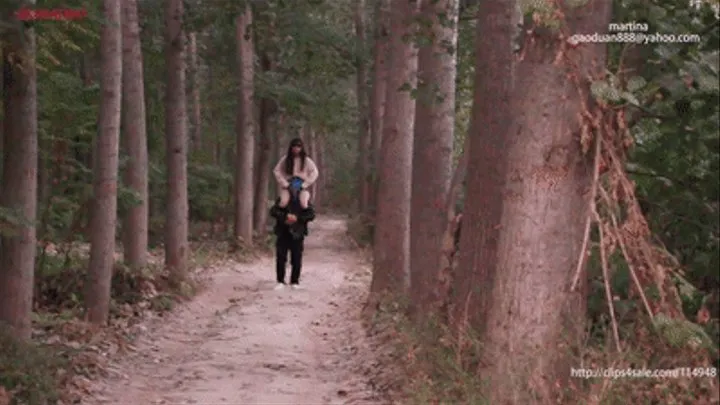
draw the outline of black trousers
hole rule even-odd
[[[277,282],[281,283],[285,283],[286,267],[288,252],[290,253],[291,271],[290,284],[298,284],[299,282],[302,265],[302,258],[304,247],[304,238],[295,239],[288,233],[282,233],[277,237],[276,244],[276,270]]]

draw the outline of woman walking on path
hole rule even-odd
[[[315,163],[307,154],[300,138],[294,138],[290,143],[286,156],[280,159],[273,171],[274,175],[279,187],[279,193],[280,199],[279,206],[283,208],[287,207],[290,201],[290,180],[294,178],[298,178],[302,180],[301,189],[298,196],[301,208],[308,209],[311,195],[308,190],[315,182],[319,175],[318,169]]]

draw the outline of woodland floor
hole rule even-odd
[[[143,336],[134,342],[132,351],[112,360],[112,375],[94,383],[93,394],[82,402],[87,405],[106,404],[129,405],[141,404],[260,405],[381,404],[385,402],[369,385],[368,366],[375,361],[360,318],[371,274],[359,250],[353,247],[346,233],[346,221],[339,217],[319,217],[312,225],[306,244],[301,282],[303,290],[274,290],[274,257],[263,257],[251,263],[237,263],[219,268],[210,276],[208,284],[193,300],[179,307],[168,316],[151,322]]]

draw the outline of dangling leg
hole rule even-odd
[[[279,193],[280,200],[279,205],[280,207],[284,208],[288,206],[290,199],[290,194],[289,190],[285,189],[281,189]]]
[[[307,209],[309,206],[309,201],[311,196],[309,191],[307,190],[302,190],[299,195],[300,204],[303,209]]]

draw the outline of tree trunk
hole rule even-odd
[[[315,141],[317,149],[316,158],[316,165],[318,166],[318,170],[321,174],[318,178],[314,191],[315,195],[313,199],[314,206],[320,207],[323,204],[327,205],[326,201],[327,199],[327,188],[328,180],[331,175],[330,171],[327,166],[326,146],[323,134],[315,132],[311,127]]]
[[[197,37],[195,32],[188,33],[189,74],[191,106],[190,120],[191,128],[191,144],[193,150],[200,150],[202,146],[201,143],[201,114],[199,72],[198,56]]]
[[[280,130],[276,137],[278,148],[277,147],[278,157],[277,155],[278,160],[287,155],[287,151],[289,139],[289,128],[290,124],[283,126],[281,132]]]
[[[3,147],[4,141],[4,129],[3,131],[4,124],[2,120],[0,120],[0,156],[3,156],[4,151]],[[3,72],[4,69],[0,68],[0,97],[2,97],[4,87],[3,86],[4,78],[5,76]],[[0,64],[4,60],[3,53],[3,48],[4,47],[0,46]],[[1,160],[0,162],[0,178],[2,178],[3,172],[3,165]],[[1,105],[3,105],[2,100],[0,100],[0,108],[5,108]],[[0,193],[2,193],[2,184],[0,184]]]
[[[404,38],[413,32],[412,19],[416,16],[418,2],[412,0],[397,0],[392,3],[391,15],[390,72],[388,76],[386,103],[383,120],[382,153],[380,161],[379,180],[377,199],[377,220],[375,226],[373,255],[374,259],[374,267],[371,289],[373,293],[405,291],[408,281],[409,259],[409,239],[413,136],[415,102],[407,86],[414,89],[416,81],[415,75],[417,67],[417,50],[414,44]]]
[[[315,131],[312,129],[311,124],[307,123],[304,128],[306,143],[309,147],[307,152],[310,157],[317,162],[316,158],[318,154],[318,140]],[[314,201],[317,191],[317,182],[311,186],[310,191]]]
[[[355,24],[356,42],[359,53],[357,57],[356,90],[358,109],[358,154],[356,167],[357,173],[357,184],[358,206],[359,213],[366,213],[369,202],[370,185],[369,166],[370,125],[368,116],[369,112],[367,88],[367,66],[365,61],[364,54],[366,44],[365,23],[365,0],[355,0]]]
[[[138,195],[140,203],[129,210],[125,218],[123,229],[124,255],[124,261],[132,268],[138,269],[144,267],[147,263],[149,207],[147,131],[146,127],[143,64],[139,25],[138,20],[137,0],[126,0],[123,4],[123,98],[123,146],[129,158],[124,177],[125,185]]]
[[[277,124],[273,123],[272,118],[274,115],[274,101],[269,99],[263,99],[261,103],[260,126],[260,143],[258,164],[256,168],[257,174],[257,181],[255,185],[254,222],[254,227],[259,238],[265,238],[267,231],[268,214],[269,210],[268,204],[272,165],[272,157],[271,138],[275,135]]]
[[[480,279],[492,281],[493,272],[497,264],[497,241],[500,232],[499,223],[502,212],[502,196],[507,160],[507,143],[509,124],[512,113],[510,109],[510,98],[513,84],[513,26],[516,15],[516,3],[503,0],[488,0],[477,22],[475,85],[470,130],[466,139],[467,177],[466,203],[463,211],[464,225],[460,242],[459,265],[453,281],[451,303],[451,316],[453,322],[462,329],[469,320],[471,326],[480,328],[482,317],[477,313],[484,303],[489,304],[488,297],[473,290],[491,288],[478,283]],[[479,159],[468,159],[475,154]],[[469,307],[467,302],[476,306]]]
[[[81,76],[83,83],[84,87],[89,87],[94,84],[93,65],[93,57],[91,53],[87,52],[82,54],[81,65]]]
[[[569,289],[582,243],[591,177],[591,158],[582,154],[579,138],[582,103],[576,86],[568,77],[576,76],[583,81],[584,94],[589,94],[588,77],[596,77],[606,64],[606,47],[601,44],[584,44],[575,50],[560,50],[563,40],[548,30],[543,33],[535,33],[534,41],[523,50],[525,58],[517,62],[509,105],[486,95],[506,93],[485,91],[481,94],[497,109],[512,111],[509,128],[496,126],[481,119],[479,128],[487,128],[488,132],[474,139],[471,148],[473,158],[469,167],[468,201],[461,240],[461,267],[470,278],[462,281],[469,286],[481,286],[478,299],[465,288],[459,299],[468,301],[467,308],[479,316],[471,318],[476,326],[489,325],[480,330],[484,358],[482,376],[490,379],[487,399],[491,403],[556,403],[556,386],[564,386],[569,375],[571,347],[580,341],[585,324],[585,291],[573,292]],[[599,32],[606,28],[610,18],[611,2],[592,0],[584,5],[562,10],[570,32]],[[489,156],[491,133],[504,133],[502,167],[512,168],[498,172],[488,172],[487,163],[497,161],[493,155]],[[494,23],[495,30],[511,31],[510,27],[516,20],[497,21],[501,12],[494,3],[481,9]],[[508,35],[502,39],[488,37],[485,42],[509,44]],[[497,210],[482,209],[495,204],[480,198],[501,200]],[[499,178],[488,189],[486,178]],[[492,234],[491,229],[498,229],[501,233]],[[562,52],[566,53],[562,59],[556,58]],[[478,21],[480,27],[488,22]],[[494,221],[483,220],[483,215]]]
[[[254,129],[253,86],[254,64],[254,48],[251,28],[252,24],[252,11],[248,4],[243,14],[237,17],[236,24],[237,57],[239,76],[238,109],[236,119],[236,145],[235,188],[234,192],[235,202],[234,233],[236,240],[252,245],[253,227],[253,199]]]
[[[418,95],[415,119],[412,170],[412,184],[423,187],[412,187],[410,260],[411,300],[417,314],[427,314],[440,298],[434,295],[442,247],[442,238],[446,220],[445,201],[447,197],[452,174],[454,132],[456,59],[458,0],[441,0],[436,2],[423,2],[422,7],[422,18],[432,23],[427,34],[432,40],[431,45],[420,48],[418,60]],[[441,21],[439,15],[445,15],[446,21]]]
[[[376,8],[375,41],[373,51],[374,56],[372,93],[369,101],[370,105],[369,117],[371,121],[370,130],[370,154],[369,159],[370,187],[368,191],[369,205],[370,210],[375,211],[377,203],[378,171],[379,169],[385,100],[387,94],[388,56],[389,30],[389,0],[376,0]]]
[[[453,174],[445,201],[444,210],[445,214],[444,223],[444,229],[441,241],[439,266],[436,274],[438,277],[434,285],[435,289],[434,296],[436,302],[428,304],[430,308],[439,304],[442,308],[447,309],[449,302],[451,288],[454,278],[453,269],[457,260],[455,260],[457,245],[456,235],[459,230],[461,214],[459,217],[456,209],[457,203],[466,175],[469,158],[470,140],[473,138],[466,136],[461,154]],[[474,120],[471,120],[470,131],[474,132]],[[445,311],[441,314],[444,316],[449,315]]]
[[[255,136],[254,138],[255,152],[253,155],[253,166],[255,169],[253,173],[253,198],[255,199],[253,205],[253,229],[257,234],[256,220],[255,215],[257,208],[258,191],[261,172],[260,167],[260,161],[262,144],[262,134],[263,134],[261,121],[262,115],[262,100],[254,100],[253,105],[253,119],[254,125],[253,132]]]
[[[121,4],[120,0],[103,0],[103,11],[106,21],[101,33],[101,98],[99,114],[99,132],[95,142],[93,165],[93,196],[90,223],[90,249],[89,268],[85,300],[88,321],[95,324],[106,324],[108,319],[115,246],[120,128],[121,121],[122,49]]]
[[[187,165],[187,116],[185,86],[185,64],[182,28],[184,15],[183,0],[165,0],[165,53],[167,74],[165,126],[166,130],[166,145],[167,187],[165,238],[165,264],[171,274],[171,281],[175,284],[182,282],[186,276],[188,255],[188,188]]]
[[[37,174],[38,167],[37,88],[35,60],[36,52],[35,32],[30,28],[21,32],[18,26],[18,31],[7,34],[2,45],[3,65],[3,113],[2,132],[4,137],[2,183],[3,187],[0,196],[0,206],[17,212],[23,219],[12,234],[0,235],[0,322],[8,325],[13,336],[23,340],[29,340],[31,336],[31,322],[36,244]]]

